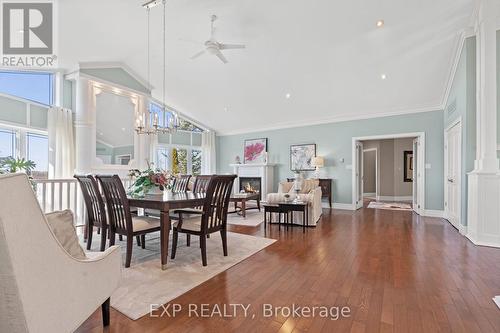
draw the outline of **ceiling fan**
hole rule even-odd
[[[231,49],[241,49],[245,48],[245,45],[239,44],[231,44],[221,43],[216,40],[214,36],[215,29],[214,24],[215,20],[217,19],[217,15],[211,15],[211,32],[209,40],[204,43],[205,49],[193,55],[191,58],[193,60],[201,56],[206,53],[217,56],[225,65],[229,61],[225,57],[221,51]]]

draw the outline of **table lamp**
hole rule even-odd
[[[316,168],[314,175],[315,178],[319,179],[320,177],[320,168],[324,167],[324,157],[320,156],[317,156],[312,158],[311,165]]]

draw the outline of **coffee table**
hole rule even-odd
[[[264,228],[266,228],[267,220],[267,213],[274,213],[278,213],[278,225],[280,230],[281,220],[281,214],[284,214],[283,222],[288,226],[289,223],[293,225],[293,211],[303,212],[303,232],[305,232],[306,226],[309,226],[308,215],[308,203],[306,202],[295,203],[292,201],[288,202],[280,202],[272,204],[268,204],[264,205]]]
[[[233,193],[230,198],[230,202],[233,202],[235,206],[235,210],[228,213],[241,213],[241,216],[246,217],[246,210],[251,209],[256,209],[261,210],[260,205],[260,193]],[[258,201],[257,202],[257,207],[247,208],[246,206],[246,202],[252,200]],[[237,206],[239,202],[240,206]]]

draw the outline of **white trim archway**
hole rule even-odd
[[[425,136],[425,132],[415,132],[411,133],[404,133],[357,137],[352,137],[352,205],[353,209],[356,209],[356,193],[357,189],[356,178],[357,163],[356,152],[356,143],[362,141],[387,139],[408,138],[418,138],[419,142],[417,154],[418,157],[417,162],[417,172],[419,173],[417,177],[417,207],[414,209],[417,213],[422,215],[425,211]]]

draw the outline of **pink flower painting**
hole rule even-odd
[[[244,163],[263,163],[265,158],[265,154],[267,149],[267,140],[265,137],[264,139],[260,139],[246,140],[244,150]]]

